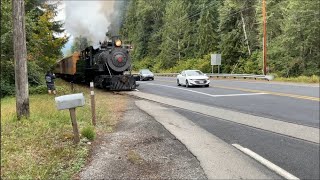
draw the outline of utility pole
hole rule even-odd
[[[29,109],[29,95],[28,88],[27,65],[27,53],[26,44],[25,21],[25,13],[24,0],[12,0],[13,14],[13,46],[14,50],[15,70],[15,80],[16,102],[16,106],[17,118],[20,119],[23,117],[29,117],[30,112]]]
[[[267,73],[267,39],[266,22],[266,0],[263,0],[263,4],[261,5],[263,5],[262,9],[263,17],[263,72],[265,76]]]

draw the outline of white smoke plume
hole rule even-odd
[[[112,22],[114,17],[116,17],[118,13],[115,9],[116,8],[117,0],[99,1],[71,1],[67,0],[69,1],[65,1],[65,27],[68,33],[69,33],[74,37],[80,36],[85,37],[94,44],[96,44],[100,41],[105,40],[106,36],[106,32],[110,31],[110,26]]]

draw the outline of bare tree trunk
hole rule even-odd
[[[14,49],[15,71],[15,80],[16,102],[16,110],[18,119],[21,119],[23,117],[29,117],[30,112],[29,111],[29,99],[28,88],[27,65],[27,53],[26,46],[25,23],[25,13],[24,0],[12,0],[13,12],[13,39]]]
[[[181,57],[180,48],[180,42],[178,38],[178,52],[179,62]]]
[[[239,14],[241,14],[242,24],[243,24],[243,28],[245,39],[246,44],[248,49],[249,57],[251,54],[251,50],[249,44],[249,42],[247,36],[245,24],[242,12]]]

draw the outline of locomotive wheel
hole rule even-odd
[[[99,77],[100,76],[98,76],[94,78],[94,86],[97,88],[102,89],[103,87],[102,88],[102,83]]]

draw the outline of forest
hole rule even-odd
[[[247,73],[262,74],[263,61],[262,56],[263,37],[262,18],[262,0],[135,0],[129,0],[125,9],[121,31],[121,35],[132,43],[134,48],[132,55],[134,62],[134,69],[149,68],[156,72],[177,72],[188,68],[199,69],[205,72],[211,72],[210,53],[222,54],[222,64],[220,73]],[[314,0],[266,0],[267,22],[267,55],[268,73],[283,77],[289,77],[319,75],[320,69],[319,61],[320,57],[320,11],[320,1]]]

